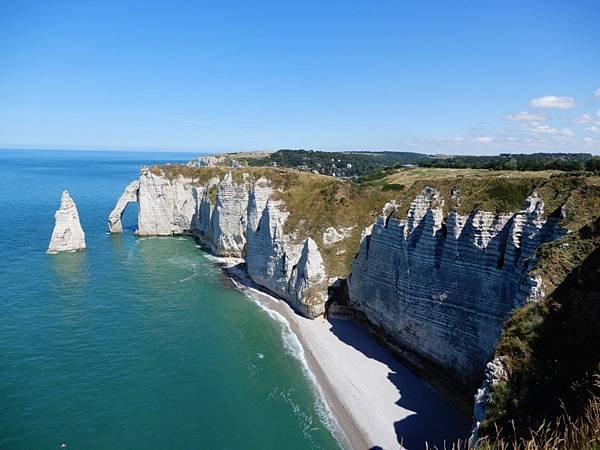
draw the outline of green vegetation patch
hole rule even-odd
[[[222,178],[229,170],[225,167],[211,167],[195,168],[184,165],[167,164],[165,165],[150,167],[150,172],[156,175],[161,175],[170,180],[173,180],[179,177],[181,177],[192,180],[192,184],[197,185],[202,185],[208,182],[212,178],[216,176]]]
[[[515,211],[521,209],[525,200],[530,193],[533,187],[531,183],[524,180],[519,180],[515,182],[506,182],[509,180],[494,180],[485,187],[483,195],[488,197],[489,200],[493,202],[496,210],[509,211]]]
[[[345,178],[355,178],[362,177],[387,168],[398,167],[407,164],[415,164],[425,156],[419,153],[401,152],[330,152],[307,150],[293,150],[283,149],[262,158],[253,158],[244,160],[250,165],[257,166],[276,165],[280,167],[294,168],[308,172],[317,171],[318,173]]]
[[[584,177],[577,180],[553,179],[543,186],[547,193],[555,192],[557,200],[565,203],[567,211],[572,211],[562,222],[574,231],[558,240],[542,245],[537,253],[538,263],[532,274],[542,276],[545,299],[537,303],[530,303],[514,312],[505,325],[495,355],[503,358],[508,374],[507,382],[497,384],[493,389],[493,400],[488,409],[482,430],[490,439],[507,438],[531,439],[533,430],[566,413],[573,420],[578,420],[586,415],[586,406],[600,395],[600,326],[600,213],[600,192],[597,178]],[[499,437],[497,430],[502,430]]]
[[[218,185],[214,185],[210,187],[206,193],[207,197],[212,206],[216,205],[217,196],[218,190]]]
[[[524,154],[503,154],[492,156],[468,156],[432,155],[410,152],[328,152],[308,150],[293,150],[283,149],[271,154],[252,155],[247,157],[240,156],[236,157],[251,166],[265,166],[276,165],[280,167],[288,167],[310,172],[315,171],[319,173],[338,177],[371,181],[382,176],[382,172],[409,166],[416,166],[430,168],[510,171],[547,171],[551,170],[570,171],[600,171],[600,159],[588,153],[546,153]]]
[[[194,185],[201,186],[207,183],[211,178],[218,177],[222,180],[227,173],[232,173],[232,178],[235,183],[244,183],[244,174],[250,175],[250,179],[257,179],[263,176],[273,181],[276,186],[283,186],[286,184],[288,177],[292,177],[297,176],[298,172],[283,168],[255,167],[232,168],[223,166],[197,167],[189,167],[185,165],[166,164],[168,165],[153,166],[149,169],[151,173],[163,176],[170,180],[181,177],[191,180]]]
[[[506,213],[515,212],[522,209],[524,202],[528,195],[540,185],[542,180],[538,178],[521,179],[488,177],[489,178],[467,178],[458,176],[453,178],[438,178],[417,180],[412,185],[401,191],[399,197],[402,202],[402,214],[406,214],[413,199],[422,192],[425,187],[429,186],[440,192],[445,204],[444,208],[446,212],[454,210],[462,214],[468,214],[475,210],[492,211],[498,213]]]
[[[455,210],[465,215],[475,210],[494,211],[500,213],[516,212],[522,208],[526,197],[534,190],[538,190],[546,205],[546,215],[555,214],[562,204],[566,205],[567,217],[563,222],[572,229],[578,229],[600,211],[600,178],[591,176],[576,176],[553,171],[541,172],[493,171],[482,169],[458,169],[416,168],[378,172],[383,178],[373,177],[359,183],[282,167],[244,167],[236,169],[225,167],[210,167],[192,168],[181,165],[166,165],[151,168],[152,173],[162,174],[170,179],[182,176],[201,186],[217,175],[221,179],[230,171],[235,183],[252,182],[262,177],[269,179],[274,190],[273,198],[283,201],[282,208],[290,213],[284,231],[294,237],[299,244],[309,235],[316,241],[323,256],[329,276],[348,276],[352,261],[358,249],[362,230],[372,224],[386,202],[395,199],[402,205],[398,215],[404,219],[413,199],[428,185],[440,191],[445,204],[445,211]],[[552,247],[553,257],[541,258],[539,266],[547,275],[548,280],[560,280],[573,265],[562,249]],[[338,231],[347,230],[348,237],[326,248],[321,237],[327,227],[335,227]],[[563,268],[559,263],[547,268],[546,263],[553,259],[566,261]],[[208,193],[214,205],[217,190],[216,186]],[[579,244],[573,243],[569,255],[574,255]],[[583,255],[590,249],[584,248]]]
[[[600,396],[593,395],[587,404],[583,413],[576,416],[568,411],[554,418],[547,420],[535,429],[530,430],[525,437],[520,433],[513,431],[512,424],[509,432],[499,429],[483,438],[478,442],[477,449],[482,450],[588,450],[598,450],[600,446]],[[452,450],[466,450],[471,447],[465,442],[460,441],[453,444]],[[596,385],[600,387],[600,379]]]
[[[384,191],[381,187],[363,186],[355,183],[312,174],[298,174],[298,176],[289,179],[284,190],[275,192],[273,197],[283,201],[283,209],[290,213],[283,231],[295,237],[298,243],[310,236],[315,240],[323,257],[329,276],[345,277],[349,274],[352,261],[358,249],[362,230],[373,223],[385,203],[395,197],[395,191]],[[348,237],[328,247],[323,243],[322,234],[329,227],[334,227],[339,231],[348,229]]]

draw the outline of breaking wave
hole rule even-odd
[[[340,445],[344,446],[344,441],[343,434],[339,425],[333,413],[326,402],[324,394],[315,375],[310,368],[301,343],[296,335],[293,331],[288,320],[283,315],[267,306],[256,297],[252,292],[260,292],[255,289],[242,285],[233,277],[229,277],[237,288],[242,293],[253,302],[272,319],[280,325],[282,340],[285,351],[299,361],[304,376],[310,381],[315,393],[315,409],[320,420],[331,433]]]

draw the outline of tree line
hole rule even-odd
[[[585,153],[563,153],[503,154],[488,156],[457,155],[453,156],[439,155],[432,155],[410,152],[327,152],[323,151],[282,149],[263,158],[250,158],[246,161],[252,166],[274,165],[284,167],[289,167],[344,178],[373,178],[376,174],[399,168],[416,166],[438,168],[464,168],[498,170],[540,171],[545,170],[580,171],[600,172],[600,157]]]

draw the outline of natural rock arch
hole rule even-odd
[[[128,204],[132,202],[138,202],[139,184],[139,180],[135,180],[128,185],[118,200],[114,208],[109,215],[108,220],[108,224],[110,233],[121,233],[123,230],[121,219],[124,212]]]

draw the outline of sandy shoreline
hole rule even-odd
[[[319,389],[334,420],[334,427],[338,428],[337,432],[343,434],[337,438],[342,440],[345,447],[357,449],[362,448],[370,448],[367,440],[363,437],[364,431],[358,427],[351,412],[340,402],[331,382],[325,373],[324,369],[308,344],[305,336],[299,325],[298,321],[308,320],[297,315],[287,303],[270,295],[263,291],[256,288],[243,272],[227,267],[226,272],[232,279],[239,289],[266,308],[281,315],[287,322],[293,334],[297,337],[304,352],[304,357],[309,369],[314,376]]]
[[[388,449],[406,448],[410,450],[425,448],[425,441],[442,446],[444,439],[449,441],[465,437],[469,425],[457,411],[433,389],[402,366],[393,358],[389,352],[378,344],[359,326],[349,321],[320,319],[311,320],[298,315],[287,303],[268,294],[253,283],[243,269],[233,266],[234,260],[227,261],[219,259],[226,273],[240,290],[264,307],[284,318],[303,349],[306,363],[342,435],[341,440],[344,447],[355,449],[383,448]]]

